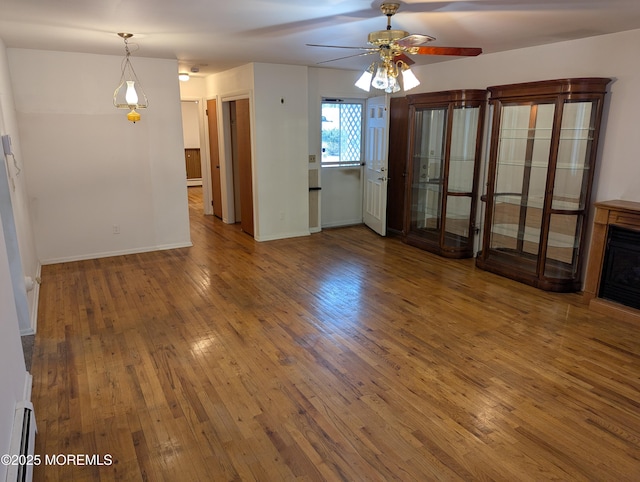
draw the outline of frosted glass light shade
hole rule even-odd
[[[373,75],[371,70],[366,70],[361,76],[354,85],[359,88],[365,91],[369,92]]]
[[[134,81],[130,80],[126,81],[127,86],[126,88],[125,99],[126,103],[130,105],[136,105],[138,102],[138,97],[137,93],[135,89]]]
[[[398,78],[394,77],[390,76],[388,79],[388,85],[385,89],[385,92],[390,93],[395,93],[400,91],[401,89],[400,84],[397,79]]]
[[[415,75],[409,68],[408,68],[402,71],[403,83],[404,91],[407,91],[416,87],[421,84]]]
[[[379,89],[386,89],[389,84],[386,68],[382,63],[378,68],[375,76],[372,82],[373,87]]]

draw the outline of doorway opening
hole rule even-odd
[[[322,228],[360,224],[363,220],[363,169],[364,131],[363,126],[365,102],[363,99],[332,99],[324,98],[321,104],[321,138],[322,142],[321,173],[322,196],[321,201],[321,224]]]
[[[199,101],[195,100],[181,100],[181,106],[183,130],[183,135],[185,155],[185,166],[187,186],[202,186],[201,146]]]

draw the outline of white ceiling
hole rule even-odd
[[[311,47],[307,43],[365,47],[368,32],[386,29],[386,19],[378,9],[383,0],[45,0],[0,0],[0,36],[8,47],[26,48],[119,55],[124,53],[124,45],[117,32],[134,33],[129,45],[138,44],[134,56],[178,59],[182,71],[198,66],[201,75],[224,70],[249,62],[281,63],[312,66],[327,60],[353,54],[360,51]],[[393,28],[437,37],[432,46],[481,47],[485,53],[495,52],[640,28],[640,0],[471,0],[431,1],[406,0],[401,2],[400,12],[391,20]],[[351,59],[321,64],[326,67],[363,70],[371,61],[371,57],[356,57]],[[414,56],[418,64],[449,60],[456,57]]]

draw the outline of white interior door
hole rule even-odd
[[[365,121],[365,174],[363,212],[364,223],[378,234],[386,236],[386,220],[388,156],[388,120],[389,102],[388,95],[367,99]]]

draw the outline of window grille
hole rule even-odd
[[[339,167],[360,166],[362,162],[362,140],[363,102],[325,101],[322,105],[322,167]]]

